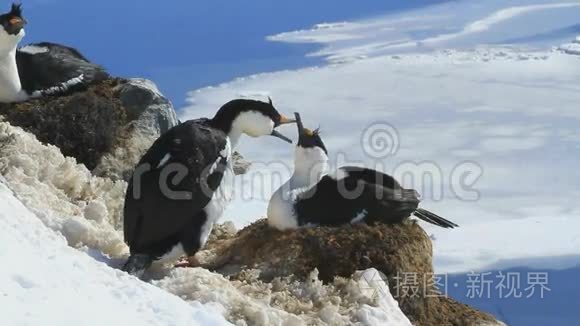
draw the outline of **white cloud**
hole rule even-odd
[[[294,43],[319,43],[324,45],[323,49],[311,54],[317,56],[323,56],[332,62],[343,62],[355,60],[364,57],[372,57],[403,52],[414,52],[453,47],[471,47],[483,44],[505,43],[515,39],[527,39],[531,42],[546,43],[539,35],[565,29],[576,24],[580,9],[579,3],[569,0],[548,3],[541,0],[486,0],[485,3],[474,3],[470,1],[461,1],[442,4],[401,14],[395,14],[356,23],[346,23],[326,24],[321,29],[319,25],[311,29],[284,33],[268,37],[270,40]],[[563,46],[562,50],[577,54],[578,46]]]

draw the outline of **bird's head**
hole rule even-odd
[[[297,125],[299,138],[295,151],[295,169],[301,168],[312,170],[314,165],[326,165],[328,158],[328,152],[320,136],[320,132],[318,129],[312,130],[304,127],[299,113],[295,113],[295,117]]]
[[[275,128],[281,125],[296,122],[277,112],[271,101],[267,102],[245,99],[237,99],[229,102],[220,108],[212,120],[214,125],[230,135],[235,134],[245,134],[251,137],[257,137],[270,135],[281,139],[287,142],[292,143],[290,139],[278,132]]]
[[[299,113],[295,112],[296,124],[297,124],[299,140],[297,146],[303,150],[307,150],[310,149],[323,152],[327,155],[327,150],[321,138],[319,129],[311,130],[304,127]]]
[[[0,46],[16,46],[25,35],[24,27],[27,23],[25,19],[23,18],[22,13],[21,4],[12,4],[10,12],[0,15]]]

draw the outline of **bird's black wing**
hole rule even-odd
[[[183,229],[196,223],[195,218],[211,199],[213,192],[220,184],[227,162],[227,157],[223,157],[227,139],[225,133],[207,127],[205,119],[183,123],[169,130],[154,143],[138,164],[128,186],[125,200],[124,215],[124,232],[125,240],[130,246],[132,252],[148,251],[153,247],[158,248],[166,246],[174,245]]]
[[[415,190],[403,188],[393,177],[375,170],[357,167],[344,167],[340,170],[347,172],[350,177],[355,177],[365,182],[368,188],[373,188],[377,194],[383,194],[383,196],[376,196],[382,198],[377,215],[379,216],[378,220],[383,220],[395,221],[398,219],[406,217],[412,214],[422,220],[435,225],[445,228],[454,228],[459,226],[457,224],[427,210],[417,207],[419,203],[419,195]],[[375,217],[369,216],[370,220]]]
[[[102,67],[91,62],[80,53],[76,49],[57,44],[44,42],[29,45],[17,50],[16,59],[20,78],[23,89],[32,96],[41,96],[61,94],[81,88],[91,83],[103,80],[109,78],[108,73]]]
[[[294,207],[299,219],[299,225],[305,225],[310,223],[320,225],[338,225],[364,221],[366,222],[379,221],[387,223],[397,223],[407,217],[416,209],[419,202],[416,191],[403,189],[396,180],[385,174],[369,169],[354,167],[346,167],[340,169],[342,173],[324,176],[316,185],[299,195]]]
[[[388,189],[399,190],[403,189],[401,185],[391,176],[381,172],[374,170],[362,167],[347,166],[345,167],[341,167],[339,170],[346,173],[349,177],[358,179],[363,181],[369,184],[374,184]]]

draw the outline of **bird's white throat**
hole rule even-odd
[[[231,142],[232,148],[236,148],[237,145],[242,134],[245,134],[251,137],[257,137],[269,135],[274,129],[274,122],[268,117],[257,111],[247,111],[239,114],[232,122],[231,129],[228,135]]]
[[[22,90],[16,60],[16,53],[17,47],[20,41],[24,36],[24,30],[21,30],[19,34],[15,35],[10,35],[2,28],[0,28],[0,102],[14,102],[23,100],[27,97]]]
[[[276,191],[270,199],[267,212],[269,225],[280,230],[293,229],[299,226],[297,217],[294,210],[294,204],[301,194],[308,190],[313,186],[327,173],[328,167],[328,157],[324,151],[318,147],[308,148],[297,146],[295,150],[295,163],[294,172],[291,178]]]
[[[293,189],[307,187],[316,184],[328,171],[328,157],[322,149],[318,147],[313,147],[305,148],[297,146],[295,150],[294,168],[294,172],[289,182],[290,188]]]
[[[313,147],[305,148],[297,146],[294,152],[294,172],[291,178],[274,193],[268,204],[268,224],[273,227],[280,230],[294,229],[298,227],[298,218],[294,210],[294,205],[301,194],[310,189],[328,172],[328,157],[324,151],[318,147]]]

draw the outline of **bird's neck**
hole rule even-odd
[[[17,43],[15,44],[4,44],[0,46],[0,102],[12,102],[20,100],[22,87],[21,84],[16,61],[16,55]]]
[[[295,163],[294,172],[289,182],[290,188],[294,189],[298,188],[307,187],[315,184],[328,172],[328,156],[321,150],[317,148],[307,150],[297,149],[295,153]]]
[[[236,128],[236,127],[230,119],[230,121],[223,119],[217,115],[211,119],[209,123],[212,127],[220,130],[224,132],[228,137],[230,141],[232,149],[235,149],[237,146],[240,138],[243,132],[240,128]]]
[[[243,132],[240,128],[236,128],[235,126],[232,126],[229,131],[230,132],[226,132],[227,135],[230,140],[230,141],[232,148],[233,149],[237,148],[238,142],[239,144],[239,139],[240,139]]]

